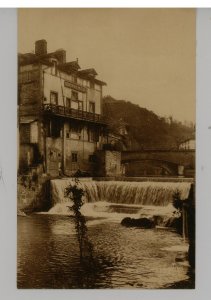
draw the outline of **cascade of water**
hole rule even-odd
[[[145,205],[165,206],[172,202],[172,196],[174,192],[179,191],[181,196],[181,200],[187,199],[189,192],[191,183],[187,182],[138,182],[116,181],[84,181],[84,180],[79,183],[86,193],[85,202],[91,202],[106,201],[112,203],[122,204]],[[64,194],[65,188],[70,184],[74,184],[74,179],[57,179],[51,181],[51,188],[52,204],[53,206],[58,203],[68,202],[68,199],[65,199]]]

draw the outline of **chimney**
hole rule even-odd
[[[35,42],[35,54],[39,56],[42,55],[46,55],[47,53],[47,41],[43,39],[41,40],[39,40]]]
[[[56,57],[60,64],[62,64],[66,63],[66,51],[62,49],[58,49],[60,50],[56,50],[54,54],[55,58]]]

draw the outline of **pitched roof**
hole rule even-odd
[[[80,70],[80,67],[77,60],[76,61],[66,62],[68,63],[61,64],[58,66],[61,70],[65,72],[70,73],[78,71],[79,68]]]
[[[85,74],[90,76],[94,76],[98,75],[98,74],[94,68],[90,68],[88,69],[84,69],[79,71],[80,74]]]
[[[48,66],[52,66],[53,64],[51,61],[52,58],[56,58],[58,62],[58,69],[68,74],[76,74],[81,78],[90,80],[101,86],[106,85],[106,83],[102,81],[95,78],[98,74],[94,68],[90,68],[81,70],[80,66],[78,63],[78,59],[74,61],[68,62],[66,62],[66,51],[62,49],[61,49],[56,50],[56,51],[39,55],[32,53],[18,54],[18,64],[22,66],[30,64],[36,64],[40,63]]]
[[[98,74],[94,68],[88,68],[90,69],[85,69],[78,71],[78,75],[82,78],[87,79],[92,79],[93,81],[93,78],[95,83],[104,86],[102,85],[107,85],[106,83],[102,81],[95,78],[96,74],[97,76]]]

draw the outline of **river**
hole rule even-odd
[[[167,214],[171,214],[172,208],[165,198],[165,205],[153,205],[148,200],[147,205],[143,205],[143,196],[140,204],[137,200],[131,204],[116,202],[94,201],[84,204],[82,211],[87,220],[88,236],[93,245],[93,255],[97,263],[97,267],[91,270],[80,261],[78,243],[75,229],[74,220],[67,207],[68,203],[57,197],[64,189],[55,185],[55,181],[52,185],[53,189],[52,193],[54,196],[52,209],[46,213],[34,214],[24,217],[18,216],[18,229],[17,282],[18,288],[44,288],[61,289],[66,288],[70,289],[87,288],[128,288],[159,289],[175,287],[182,282],[182,286],[188,288],[190,281],[188,261],[183,258],[188,246],[180,235],[173,231],[161,229],[145,229],[124,227],[120,224],[123,217],[128,216],[152,215],[156,212]],[[95,197],[99,197],[99,189],[98,189]],[[129,188],[118,188],[121,195],[120,190]],[[115,197],[119,197],[117,191]],[[148,193],[150,192],[147,184]]]

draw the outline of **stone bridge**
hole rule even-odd
[[[195,150],[141,150],[139,151],[123,151],[121,160],[123,165],[138,163],[148,163],[166,170],[167,174],[172,175],[183,175],[185,170],[195,170]]]

